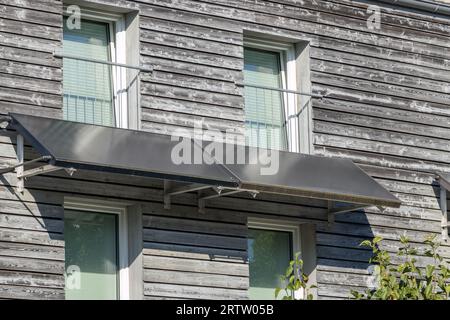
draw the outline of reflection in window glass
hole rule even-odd
[[[79,300],[96,299],[100,300],[105,299],[112,300],[118,298],[118,258],[117,235],[117,215],[92,213],[77,211],[66,211],[64,216],[65,258],[67,276],[66,281],[66,299],[74,299]]]
[[[248,244],[248,248],[250,275],[250,285],[249,294],[251,299],[275,299],[274,293],[276,288],[281,286],[280,276],[284,274],[287,267],[292,258],[292,233],[288,232],[268,230],[258,229],[249,229]]]

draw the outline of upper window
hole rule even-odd
[[[244,71],[246,143],[251,146],[264,148],[308,153],[310,144],[309,123],[310,112],[309,107],[310,97],[309,92],[311,88],[309,78],[309,45],[303,41],[295,44],[251,37],[244,37]]]
[[[110,126],[114,126],[115,122],[113,102],[112,73],[112,69],[111,65],[94,62],[90,62],[95,60],[111,62],[110,29],[110,24],[86,20],[82,20],[80,29],[76,29],[70,30],[65,20],[64,27],[63,47],[65,55],[75,56],[87,60],[75,59],[64,59],[63,87],[64,91],[63,111],[65,120]]]
[[[281,62],[281,58],[280,53],[251,48],[245,48],[244,53],[244,80],[246,85],[245,92],[246,139],[247,144],[251,146],[284,150],[287,149],[287,140],[285,122],[285,111],[283,105],[283,92],[276,89],[283,89]]]
[[[128,95],[131,86],[128,80],[132,75],[126,65],[125,21],[123,16],[110,13],[95,12],[89,9],[81,9],[81,20],[78,26],[67,23],[68,17],[64,17],[63,40],[63,116],[65,120],[108,126],[129,127]]]

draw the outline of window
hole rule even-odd
[[[249,229],[248,234],[248,254],[249,260],[250,282],[249,295],[251,299],[256,299],[269,300],[275,298],[274,294],[277,287],[281,287],[280,276],[284,274],[289,263],[293,258],[294,254],[300,251],[300,226],[294,226],[291,224],[285,224],[277,222],[252,220],[248,224]]]
[[[79,211],[65,211],[65,236],[66,244],[65,248],[66,260],[66,269],[71,268],[68,266],[75,266],[80,269],[79,274],[73,274],[69,276],[80,277],[77,281],[80,286],[74,285],[66,288],[66,299],[118,299],[118,273],[117,240],[117,218],[114,214],[92,213],[87,213]]]
[[[125,55],[126,51],[124,16],[97,12],[82,8],[81,13],[82,20],[79,29],[71,27],[67,22],[67,17],[64,18],[63,41],[63,114],[65,120],[109,126],[128,127],[126,69],[117,65],[126,63]]]
[[[123,207],[114,207],[96,204],[88,205],[82,202],[66,201],[64,216],[66,286],[65,291],[66,299],[86,300],[93,299],[100,300],[129,299],[129,289],[127,212]]]
[[[244,37],[244,70],[246,143],[250,146],[288,151],[309,153],[311,144],[309,131],[310,125],[310,97],[302,93],[309,93],[311,88],[309,72],[309,44],[305,42],[292,43],[270,40],[264,38]]]
[[[245,92],[246,141],[249,146],[277,149],[287,149],[287,138],[284,124],[285,120],[285,115],[282,92],[269,89],[265,89],[262,87],[282,89],[281,67],[280,54],[273,52],[250,48],[244,48],[244,80],[247,86]]]

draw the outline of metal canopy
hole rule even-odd
[[[50,162],[53,166],[69,168],[92,170],[143,176],[187,182],[191,182],[232,187],[238,187],[238,181],[227,172],[221,165],[200,165],[174,164],[171,158],[171,152],[178,141],[171,141],[171,136],[148,133],[147,132],[92,125],[47,118],[15,114],[9,114],[12,118],[11,126],[16,130],[42,155],[52,157]],[[192,152],[200,147],[193,143],[191,144]]]
[[[332,214],[351,211],[368,206],[383,206],[400,207],[400,201],[349,160],[313,156],[287,152],[279,152],[278,169],[276,175],[261,175],[263,165],[254,163],[261,163],[251,158],[258,155],[258,149],[245,147],[246,164],[220,164],[209,155],[212,164],[175,164],[171,157],[173,149],[179,142],[171,140],[171,136],[138,131],[92,125],[47,118],[16,114],[11,114],[10,127],[18,131],[18,141],[22,141],[22,136],[43,156],[38,159],[23,162],[23,141],[21,149],[18,142],[18,165],[1,170],[0,173],[15,170],[20,178],[63,168],[71,174],[77,169],[82,169],[151,177],[164,179],[164,203],[166,208],[170,208],[170,197],[187,192],[198,192],[198,203],[200,212],[204,210],[206,200],[247,191],[254,197],[263,192],[326,200],[328,204],[329,222]],[[22,167],[37,160],[49,161],[47,165],[26,171]],[[202,146],[192,141],[191,150],[203,151]],[[208,188],[213,188],[214,194],[203,192]]]
[[[315,198],[328,199],[339,201],[379,206],[400,207],[400,201],[358,167],[351,160],[315,156],[279,151],[279,167],[276,175],[261,175],[261,165],[249,164],[227,164],[227,168],[239,179],[241,188],[265,192]],[[250,159],[258,154],[252,148],[246,147],[246,158],[251,160],[245,163],[256,163]]]

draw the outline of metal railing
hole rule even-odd
[[[321,99],[320,95],[279,88],[275,88],[245,83],[244,88],[245,104],[246,144],[251,146],[272,149],[287,151],[299,152],[300,144],[300,128],[301,116],[305,113],[309,112],[309,105],[312,97]]]
[[[55,54],[55,57],[63,58],[63,113],[66,120],[110,126],[127,127],[139,127],[140,119],[139,97],[140,89],[139,83],[141,72],[152,72],[151,69],[108,61],[87,58],[64,54]]]

